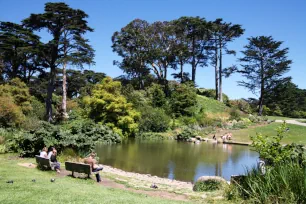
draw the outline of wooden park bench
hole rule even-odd
[[[71,171],[72,172],[72,176],[74,176],[74,172],[87,174],[89,178],[92,173],[98,173],[96,172],[92,172],[91,169],[90,165],[88,164],[79,163],[71,162],[65,162],[65,167],[67,171]]]
[[[43,170],[50,170],[52,169],[51,166],[50,160],[46,158],[41,157],[37,155],[35,156],[36,158],[36,160],[38,168],[42,169]]]

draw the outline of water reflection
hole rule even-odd
[[[155,142],[142,142],[133,140],[129,140],[121,144],[108,146],[104,145],[97,146],[96,150],[100,159],[100,163],[108,165],[127,171],[154,175],[167,178],[188,181],[194,181],[199,177],[205,175],[214,175],[221,176],[228,180],[229,180],[231,175],[235,175],[244,173],[246,167],[250,167],[256,164],[257,153],[250,151],[249,147],[236,145],[218,144],[205,143],[197,144],[173,141]]]

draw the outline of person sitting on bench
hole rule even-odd
[[[52,167],[58,172],[56,173],[60,173],[60,163],[58,162],[56,156],[57,158],[57,151],[54,147],[52,153],[52,154],[50,158],[51,163],[51,167]]]
[[[47,158],[48,158],[47,152],[47,148],[45,146],[40,153],[40,157]]]
[[[85,158],[84,161],[85,164],[89,164],[91,166],[92,172],[96,172],[96,178],[97,182],[101,182],[101,178],[99,172],[100,171],[104,168],[102,166],[98,166],[96,163],[98,162],[95,159],[96,155],[95,153],[91,153],[89,156],[90,157]]]

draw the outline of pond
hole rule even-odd
[[[199,144],[189,143],[185,142],[171,141],[154,142],[144,141],[129,140],[120,144],[112,145],[101,145],[97,146],[96,151],[100,159],[100,163],[114,167],[126,171],[152,175],[162,177],[184,181],[190,181],[194,182],[199,176],[210,176],[214,175],[223,177],[227,180],[230,180],[231,175],[244,174],[246,169],[256,165],[258,156],[256,152],[252,151],[248,146],[224,144],[219,144],[203,142]]]

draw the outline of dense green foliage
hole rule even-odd
[[[306,90],[300,89],[294,84],[293,83],[289,81],[290,82],[278,84],[279,85],[275,86],[272,90],[270,90],[266,97],[265,102],[266,106],[270,109],[270,115],[283,116],[287,116],[295,118],[306,118]]]
[[[171,91],[171,109],[173,113],[177,116],[183,116],[181,115],[188,116],[192,116],[195,110],[194,108],[197,102],[196,98],[197,98],[196,92],[192,85],[187,84],[183,84],[179,85],[180,84],[174,84]]]
[[[191,138],[196,136],[196,132],[190,128],[184,128],[181,132],[177,134],[177,140],[181,140],[186,141]]]
[[[127,137],[135,134],[138,130],[138,126],[137,122],[139,118],[139,113],[133,109],[132,104],[127,102],[125,97],[121,93],[121,83],[119,82],[113,81],[110,77],[106,77],[101,83],[94,86],[92,91],[92,95],[84,97],[83,102],[84,100],[85,109],[89,117],[96,122],[101,123],[105,123],[109,127],[113,129],[113,131],[124,137]]]
[[[297,145],[293,143],[293,144],[282,146],[281,141],[284,137],[287,130],[287,127],[285,122],[283,125],[278,128],[276,136],[264,136],[260,134],[258,134],[255,136],[251,136],[251,140],[253,141],[252,146],[255,150],[259,153],[260,157],[264,158],[268,164],[272,165],[280,163],[285,164],[289,162],[289,161],[293,161],[298,163],[304,166],[306,165],[306,151],[303,147],[303,145]]]
[[[288,163],[286,164],[279,164],[273,167],[268,169],[265,175],[262,175],[260,171],[255,168],[248,171],[245,178],[241,182],[237,183],[232,183],[229,188],[226,192],[226,196],[229,200],[242,199],[240,198],[247,200],[248,203],[262,203],[266,204],[273,203],[306,203],[306,173],[305,169],[300,167],[300,165],[293,163]]]
[[[168,136],[162,133],[150,132],[146,132],[144,133],[140,133],[136,135],[135,139],[139,140],[152,141],[160,141],[173,139],[173,137],[172,136]]]
[[[235,199],[238,197],[245,199],[253,203],[305,203],[306,199],[305,195],[306,191],[306,173],[305,169],[306,159],[306,151],[302,145],[291,144],[283,146],[281,142],[287,130],[285,123],[278,128],[276,136],[263,136],[259,134],[250,138],[253,140],[252,146],[259,154],[266,164],[266,171],[264,174],[260,170],[255,168],[247,172],[246,177],[242,179],[239,183],[235,182],[231,184],[231,186],[226,193],[228,199]]]
[[[222,187],[223,183],[218,180],[210,179],[208,180],[201,181],[203,180],[197,181],[194,185],[193,190],[198,192],[213,191],[218,190]]]
[[[31,97],[29,93],[29,90],[25,83],[24,83],[18,78],[14,78],[16,79],[11,80],[8,84],[0,85],[0,126],[8,127],[15,126],[20,126],[25,120],[25,115],[29,115],[30,113],[33,109],[31,105],[32,98]]]
[[[168,129],[170,125],[170,117],[166,115],[164,110],[159,108],[155,108],[148,106],[138,109],[141,111],[141,116],[139,122],[139,130],[142,132],[166,132]]]
[[[60,151],[68,147],[73,149],[80,153],[87,153],[94,148],[97,143],[117,143],[121,141],[120,136],[107,127],[102,125],[96,124],[89,120],[77,120],[70,122],[63,126],[56,126],[46,122],[40,122],[38,127],[30,131],[24,131],[12,130],[2,131],[6,132],[7,138],[6,147],[7,151],[18,152],[22,156],[32,156],[37,155],[42,148],[46,146],[54,146]]]

